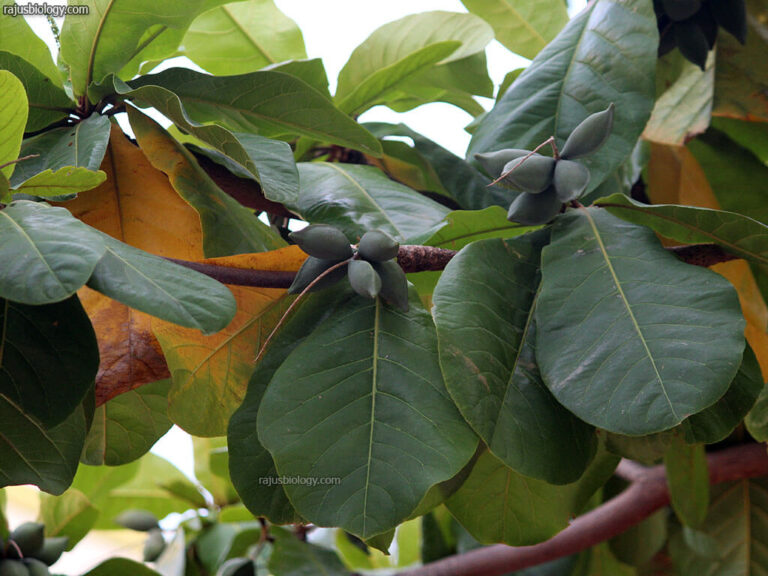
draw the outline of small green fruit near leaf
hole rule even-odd
[[[158,518],[149,511],[136,509],[131,509],[122,513],[115,518],[114,522],[126,528],[137,531],[148,531],[158,527]]]
[[[588,184],[590,179],[590,173],[586,166],[578,162],[564,159],[560,159],[555,168],[553,183],[558,199],[562,202],[568,202],[576,199],[581,196]]]
[[[474,155],[475,159],[479,162],[487,174],[495,178],[502,173],[504,166],[513,160],[528,155],[531,151],[520,149],[506,149],[487,153],[479,153]]]
[[[8,559],[4,560],[0,560],[0,576],[30,576],[30,573],[26,566],[19,560],[13,560]]]
[[[373,230],[365,233],[362,237],[358,245],[358,252],[360,256],[367,261],[378,262],[386,261],[397,257],[399,248],[399,243],[386,232],[379,230]]]
[[[312,283],[317,277],[328,269],[344,260],[324,260],[310,256],[305,261],[297,273],[291,285],[288,290],[288,294],[296,294],[300,293]],[[344,265],[326,275],[315,284],[309,291],[314,292],[328,287],[338,282],[346,276],[347,269],[347,265]]]
[[[235,558],[226,561],[219,569],[216,574],[219,576],[255,576],[255,568],[253,562],[247,558]]]
[[[52,537],[50,538],[45,538],[42,548],[32,556],[50,566],[54,564],[61,556],[66,549],[69,543],[69,537]]]
[[[592,114],[582,121],[571,133],[561,151],[560,156],[566,159],[576,159],[593,153],[603,145],[610,135],[612,128],[614,112],[614,104],[612,103],[603,111]]]
[[[32,558],[24,558],[23,563],[26,567],[30,576],[50,576],[50,572],[47,565],[39,560]]]
[[[694,15],[701,7],[701,0],[663,0],[663,5],[665,13],[674,21],[682,21]]]
[[[382,281],[378,274],[370,263],[364,260],[353,260],[349,265],[348,274],[349,282],[353,289],[360,295],[364,297],[374,299],[379,293],[382,286]]]
[[[153,529],[148,532],[147,540],[146,538],[143,549],[143,558],[145,562],[154,562],[162,553],[165,550],[166,544],[160,529]]]
[[[690,20],[675,23],[673,29],[677,46],[683,56],[691,62],[697,65],[703,70],[705,69],[709,46],[707,39],[702,29],[694,22]]]
[[[41,523],[27,522],[20,525],[10,533],[10,539],[14,541],[21,551],[24,556],[29,556],[33,555],[42,548],[44,540],[44,532],[45,526]]]
[[[546,223],[556,216],[562,207],[562,203],[558,198],[553,186],[550,188],[539,194],[534,194],[522,193],[514,200],[510,206],[507,217],[508,220],[526,225],[540,225]]]
[[[409,310],[408,291],[408,282],[405,273],[395,259],[372,264],[381,279],[382,285],[379,294],[387,303],[405,312]]]
[[[554,158],[533,154],[532,156],[515,159],[504,166],[502,174],[506,174],[500,183],[511,188],[535,194],[543,191],[551,185],[556,162]]]
[[[324,224],[313,224],[290,234],[290,238],[296,242],[304,252],[316,258],[330,260],[342,260],[351,257],[353,252],[350,244],[344,233],[332,226]]]
[[[747,14],[744,0],[710,0],[711,11],[715,19],[720,26],[736,38],[742,45],[746,43],[747,29]]]

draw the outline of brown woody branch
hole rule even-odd
[[[478,549],[460,555],[448,557],[401,574],[405,576],[498,576],[574,554],[607,540],[629,529],[669,503],[669,495],[664,466],[641,469],[638,465],[631,464],[616,472],[634,478],[626,490],[614,498],[576,519],[564,530],[549,540],[533,546],[515,547],[496,545]],[[714,484],[768,475],[768,454],[764,444],[745,444],[709,454],[708,459],[710,483]]]
[[[287,288],[293,280],[294,272],[255,270],[173,259],[168,259],[174,262],[207,275],[223,283],[233,285],[276,288]],[[398,262],[406,273],[443,270],[447,264],[457,252],[453,250],[419,245],[401,245],[398,255]],[[689,246],[677,247],[668,249],[685,262],[699,266],[708,266],[738,258],[723,251],[719,246],[712,244],[701,244]]]

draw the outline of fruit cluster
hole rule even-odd
[[[351,246],[344,233],[332,226],[324,224],[312,224],[298,231],[291,233],[291,237],[309,256],[298,272],[289,290],[293,294],[300,293],[309,287],[310,292],[319,290],[335,284],[346,276],[353,290],[361,296],[372,299],[381,296],[390,304],[404,311],[408,311],[408,289],[406,277],[396,260],[399,248],[398,242],[385,232],[378,230],[369,231],[364,234],[356,247]]]
[[[747,26],[745,0],[654,0],[654,5],[660,37],[658,55],[662,56],[677,47],[685,58],[704,70],[708,53],[714,46],[718,32],[718,26],[730,33],[742,44],[746,42]]]
[[[44,524],[28,522],[20,525],[11,532],[6,540],[0,539],[0,576],[46,576],[50,574],[48,567],[57,561],[68,545],[68,537],[58,537],[44,538]]]
[[[147,533],[147,538],[145,541],[143,549],[143,558],[145,562],[151,562],[157,560],[166,547],[166,543],[159,525],[158,518],[150,512],[144,510],[134,509],[124,511],[114,519],[116,523],[126,528]]]
[[[545,156],[532,151],[517,149],[507,149],[484,154],[476,154],[475,157],[489,174],[501,174],[495,183],[521,192],[510,205],[507,219],[526,225],[537,225],[546,223],[559,213],[563,204],[577,199],[584,193],[590,180],[590,174],[588,168],[575,160],[592,154],[602,146],[611,133],[615,106],[611,103],[606,110],[590,115],[577,126],[569,136],[560,152],[553,145],[554,157]]]

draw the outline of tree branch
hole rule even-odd
[[[496,545],[478,549],[459,555],[445,558],[410,571],[399,573],[405,576],[501,576],[510,572],[534,566],[582,551],[626,531],[669,503],[669,494],[664,466],[655,466],[642,471],[633,467],[631,475],[637,477],[624,492],[593,510],[577,518],[564,530],[549,540],[536,545],[520,547]],[[768,475],[768,454],[764,444],[745,444],[709,454],[707,458],[711,485],[726,482]]]
[[[254,270],[167,258],[175,263],[207,275],[223,283],[233,285],[278,288],[289,288],[295,274],[290,272]],[[419,245],[401,245],[398,254],[398,262],[406,273],[442,270],[457,252],[453,250]],[[698,266],[708,266],[738,258],[723,251],[719,246],[712,244],[701,244],[689,246],[676,247],[668,249],[683,261]]]

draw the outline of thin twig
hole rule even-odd
[[[9,161],[3,164],[0,164],[0,169],[2,169],[8,166],[30,159],[39,157],[39,154],[31,154],[26,156],[18,158],[14,160]]]
[[[537,152],[541,148],[548,144],[552,145],[554,156],[555,159],[559,158],[559,153],[555,141],[554,136],[550,136],[547,140],[543,142],[525,156],[522,160],[511,169],[503,173],[495,180],[486,186],[489,187],[495,185],[519,167],[529,158]]]

